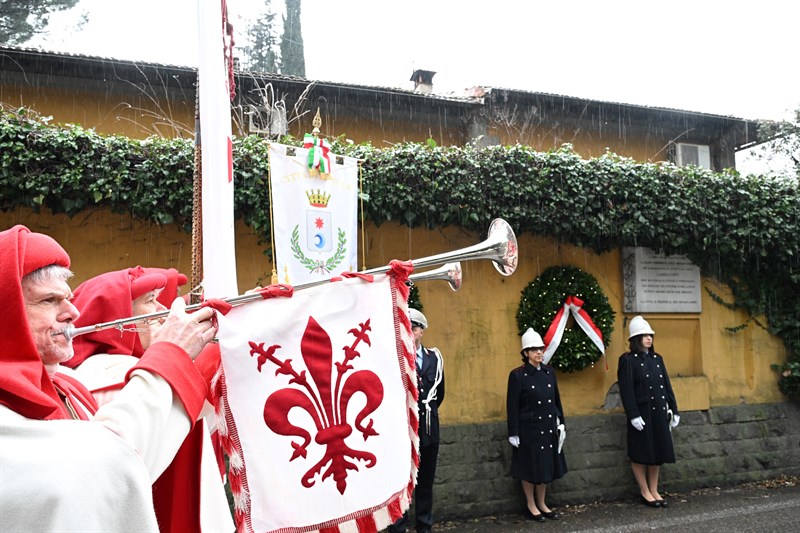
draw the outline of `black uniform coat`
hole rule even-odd
[[[507,404],[508,436],[519,436],[520,444],[512,450],[511,476],[515,479],[527,481],[535,484],[548,483],[563,476],[568,471],[563,453],[558,453],[557,417],[563,425],[565,421],[554,369],[542,363],[538,370],[528,362],[510,372],[508,381]]]
[[[427,415],[425,401],[434,385],[437,372],[437,356],[436,351],[423,347],[422,367],[418,372],[418,393],[419,435],[421,447],[439,443],[439,418],[438,409],[443,401],[445,393],[445,386],[443,369],[440,383],[436,388],[435,398],[429,402],[430,410],[430,422]]]
[[[621,398],[627,418],[627,438],[628,456],[633,462],[649,465],[658,465],[675,462],[673,444],[669,427],[668,410],[672,411],[674,415],[678,415],[678,408],[663,359],[660,355],[654,352],[646,353],[628,352],[619,357],[618,381]],[[630,424],[631,420],[641,416],[645,424],[643,430],[639,431]]]

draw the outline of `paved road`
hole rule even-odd
[[[559,509],[562,514],[561,520],[538,523],[524,520],[521,516],[498,516],[460,522],[448,522],[438,525],[433,531],[467,533],[512,533],[538,531],[567,532],[608,532],[670,531],[708,533],[768,532],[800,532],[800,484],[790,481],[785,483],[771,483],[767,485],[748,485],[726,489],[706,489],[684,494],[669,495],[669,507],[665,509],[653,509],[633,501],[599,503]]]

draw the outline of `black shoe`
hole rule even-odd
[[[656,500],[656,502],[658,502],[662,508],[665,508],[669,506],[667,501],[663,499],[659,500]]]
[[[546,516],[542,513],[538,514],[534,514],[528,509],[526,509],[526,519],[529,520],[538,522],[542,522],[546,520]]]
[[[642,503],[647,506],[655,508],[659,508],[662,506],[660,502],[656,500],[651,501],[647,500],[644,496],[640,496],[641,500]]]
[[[558,520],[560,519],[560,515],[555,512],[551,511],[549,512],[542,512],[542,514],[546,519],[553,520]]]

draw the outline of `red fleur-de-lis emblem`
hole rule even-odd
[[[372,418],[365,423],[365,419],[382,404],[384,391],[381,380],[374,372],[367,370],[356,371],[351,363],[361,355],[357,348],[362,341],[371,347],[368,333],[371,329],[369,319],[347,332],[355,337],[350,346],[343,346],[343,361],[334,363],[330,337],[313,317],[309,317],[300,345],[301,354],[310,378],[306,378],[306,371],[296,372],[290,359],[280,360],[274,353],[282,347],[274,344],[265,349],[263,343],[249,342],[251,356],[258,354],[257,361],[258,372],[268,361],[276,365],[275,376],[287,375],[291,386],[274,391],[266,400],[263,413],[265,424],[276,434],[301,438],[301,442],[291,441],[293,451],[289,461],[306,457],[312,435],[306,429],[288,422],[291,408],[298,407],[306,411],[315,422],[314,442],[325,447],[324,457],[304,474],[301,480],[302,485],[308,488],[314,485],[316,476],[322,472],[322,481],[332,476],[340,493],[345,494],[348,470],[358,471],[358,466],[350,459],[363,461],[368,469],[377,464],[375,455],[366,451],[353,450],[344,441],[355,429],[362,434],[364,441],[377,434]],[[358,412],[352,425],[347,420],[347,407],[351,398],[360,392],[367,398],[364,407]]]

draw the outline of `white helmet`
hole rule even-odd
[[[413,308],[409,308],[409,319],[413,325],[411,326],[417,325],[421,326],[423,329],[427,329],[428,323],[426,317],[418,310]]]
[[[629,324],[629,340],[635,336],[647,334],[651,335],[655,334],[650,325],[642,316],[638,315],[632,318]]]
[[[544,347],[545,345],[539,333],[533,330],[533,328],[528,328],[522,336],[521,341],[521,354],[524,353],[525,349],[530,348]]]

